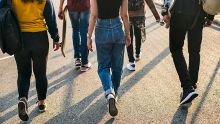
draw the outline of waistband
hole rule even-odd
[[[101,28],[111,29],[114,28],[121,27],[122,23],[122,19],[119,17],[115,17],[117,18],[107,19],[102,19],[98,18],[96,22],[96,27]]]

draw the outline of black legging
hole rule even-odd
[[[44,31],[42,32],[36,32],[30,33],[28,32],[22,33],[24,48],[20,53],[15,54],[15,58],[17,66],[18,73],[17,86],[18,86],[19,98],[24,97],[28,98],[28,93],[30,85],[30,80],[32,72],[32,63],[33,65],[33,71],[35,76],[36,82],[36,87],[38,96],[38,100],[42,100],[46,99],[46,96],[48,83],[46,75],[47,60],[49,45],[47,33],[48,32]]]
[[[130,25],[130,33],[131,41],[131,45],[127,47],[127,52],[129,60],[129,62],[133,62],[135,61],[133,49],[133,45],[134,35],[135,37],[135,48],[136,52],[135,50],[136,55],[139,55],[140,53],[141,47],[142,37],[141,33],[141,29],[135,25]]]

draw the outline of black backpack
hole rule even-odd
[[[14,54],[22,49],[22,39],[20,27],[15,13],[12,8],[12,0],[5,0],[5,3],[3,7],[1,8],[0,9],[0,46],[3,53],[9,53],[7,54],[12,55]]]

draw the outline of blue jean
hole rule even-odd
[[[111,94],[109,93],[116,94],[117,94],[121,79],[123,65],[124,59],[125,38],[124,31],[123,33],[121,19],[119,18],[115,18],[113,19],[98,19],[96,23],[95,34],[95,39],[97,52],[98,70],[98,74],[101,80],[105,94],[106,95]]]
[[[69,11],[69,15],[72,26],[73,32],[72,37],[73,41],[74,53],[74,58],[81,58],[82,60],[82,64],[87,64],[88,62],[88,57],[89,51],[87,47],[87,34],[88,30],[89,20],[90,11],[77,12]]]

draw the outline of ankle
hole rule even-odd
[[[44,105],[45,104],[45,100],[39,100],[38,103],[40,105]]]

